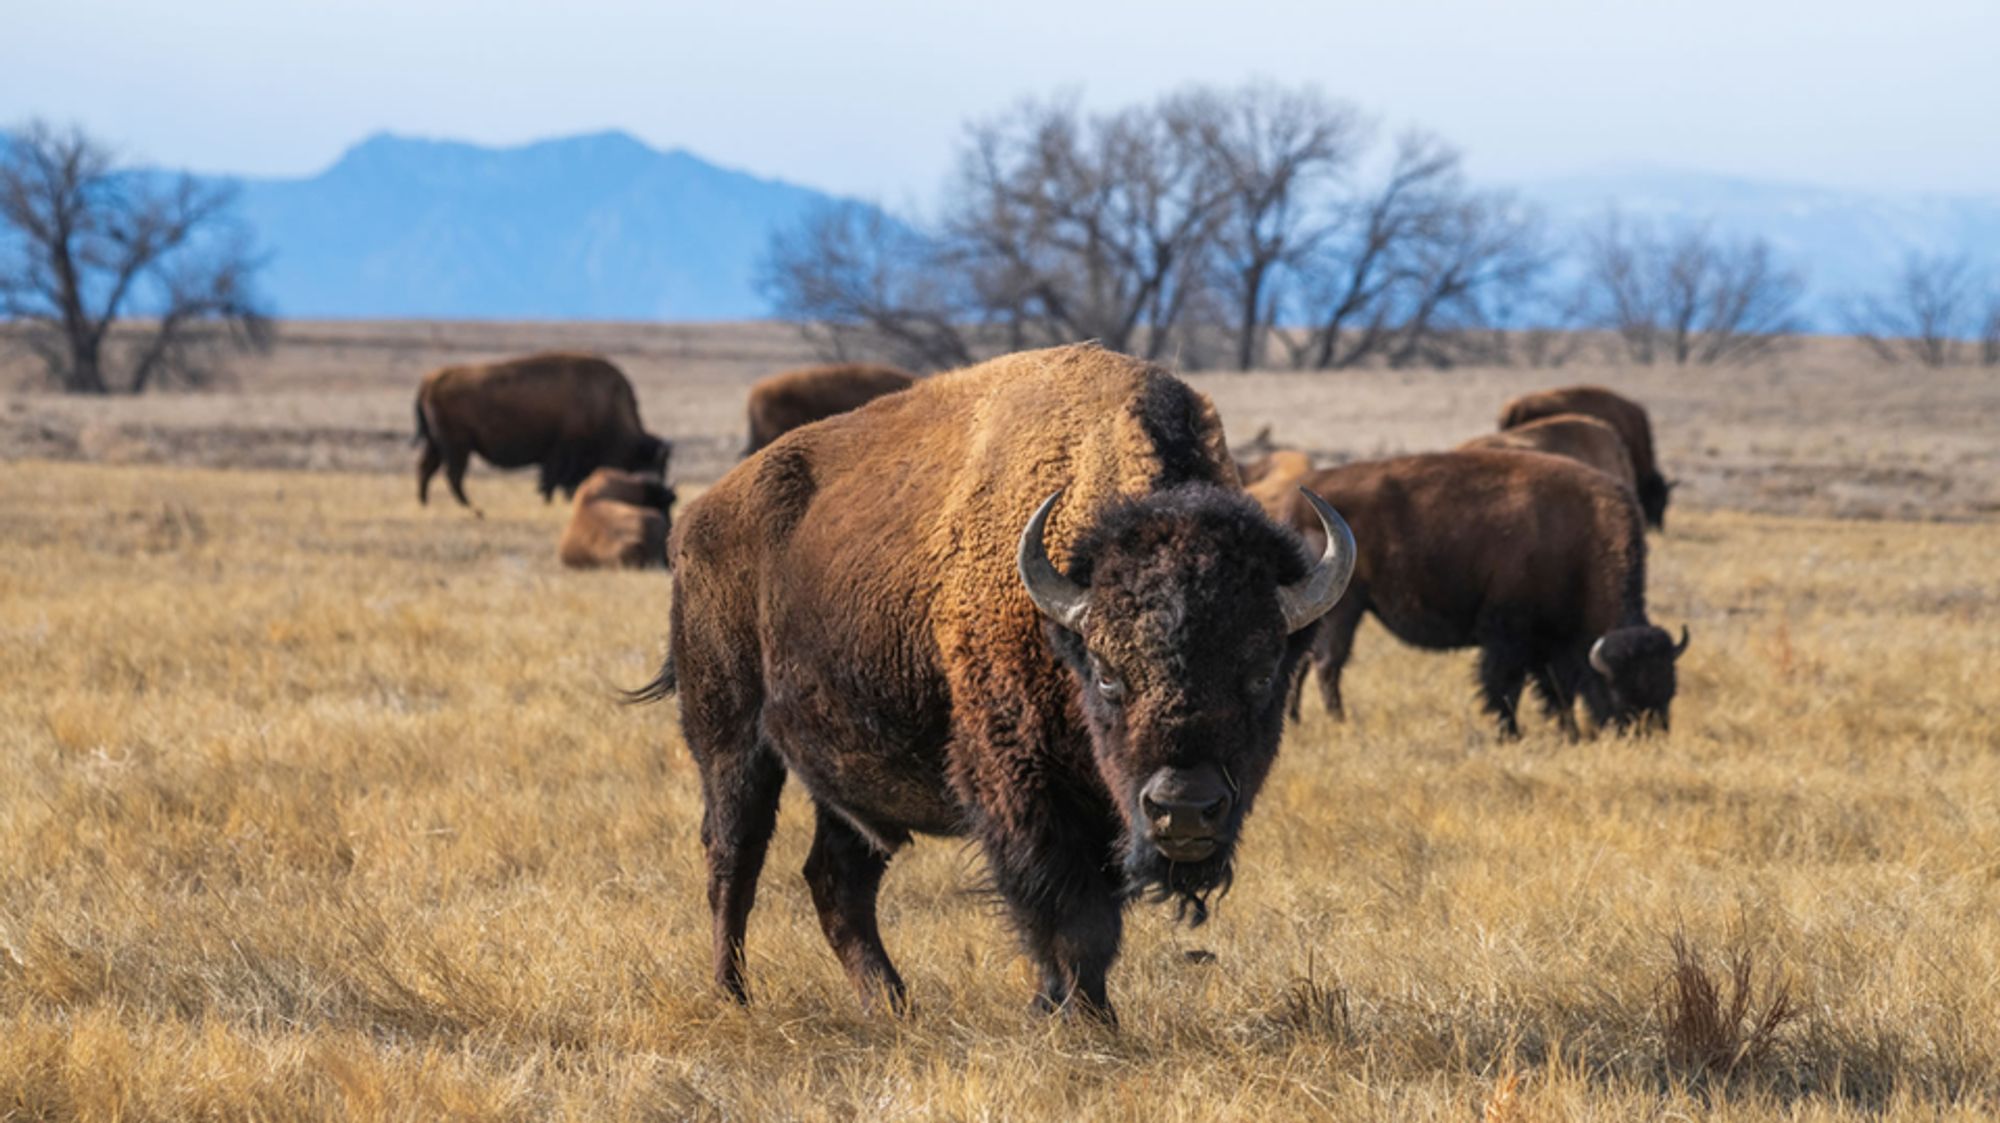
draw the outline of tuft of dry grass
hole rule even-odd
[[[1801,1013],[1792,1003],[1790,982],[1777,978],[1768,978],[1760,989],[1756,981],[1754,954],[1748,946],[1740,946],[1727,957],[1728,976],[1719,984],[1683,931],[1671,937],[1672,967],[1659,987],[1658,1006],[1664,1056],[1670,1071],[1690,1080],[1728,1079],[1742,1073],[1760,1073],[1773,1056],[1781,1030]]]
[[[897,857],[883,891],[884,930],[918,1007],[910,1020],[863,1016],[822,938],[801,876],[811,817],[791,788],[749,931],[750,1009],[710,991],[695,778],[668,707],[622,708],[615,693],[652,673],[665,633],[666,575],[564,572],[552,554],[564,511],[539,504],[525,479],[485,481],[483,522],[449,507],[416,508],[405,476],[14,462],[0,475],[0,1118],[779,1119],[1706,1118],[1761,1120],[1990,1118],[2000,1103],[2000,644],[1992,627],[2000,526],[1846,522],[1689,511],[1654,546],[1652,609],[1695,635],[1670,736],[1568,743],[1539,720],[1518,743],[1495,741],[1473,702],[1470,655],[1416,653],[1367,626],[1347,678],[1352,720],[1337,725],[1313,708],[1290,737],[1249,826],[1235,889],[1197,936],[1156,908],[1134,908],[1112,986],[1124,1022],[1114,1035],[1029,1015],[1030,978],[962,845],[928,839]],[[1794,1017],[1731,1080],[1682,1081],[1660,1018],[1663,932],[1697,946],[1759,949],[1734,1047],[1696,1051],[1734,1057],[1783,978]],[[1709,978],[1723,1028],[1738,990],[1729,966]]]

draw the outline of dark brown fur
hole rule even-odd
[[[1169,895],[1200,920],[1210,896],[1227,885],[1235,834],[1273,760],[1282,728],[1283,687],[1311,632],[1286,633],[1275,590],[1308,570],[1299,540],[1242,496],[1211,404],[1162,370],[1090,345],[1018,354],[946,375],[787,435],[739,466],[685,510],[675,529],[670,658],[641,698],[679,691],[682,728],[703,780],[715,979],[728,994],[745,997],[741,940],[786,775],[795,776],[814,800],[818,828],[804,871],[827,939],[865,1001],[902,1006],[904,989],[877,931],[876,894],[891,855],[918,833],[971,836],[1040,976],[1039,1004],[1109,1013],[1105,977],[1120,944],[1122,904],[1135,893]],[[1168,862],[1141,832],[1138,786],[1171,770],[1234,785],[1218,850],[1200,861]],[[1017,540],[1041,500],[1064,489],[1045,538],[1051,558],[1090,594],[1082,635],[1042,618],[1014,571]]]
[[[876,398],[909,388],[915,380],[909,373],[889,366],[853,363],[808,367],[776,374],[760,380],[751,387],[748,403],[749,440],[744,455],[750,456],[794,428],[852,410]]]
[[[1596,468],[1636,491],[1636,478],[1631,456],[1617,430],[1597,418],[1581,414],[1556,414],[1494,433],[1473,438],[1458,446],[1460,450],[1483,449],[1509,449],[1563,456]]]
[[[1617,431],[1632,459],[1636,493],[1647,522],[1655,528],[1662,528],[1671,484],[1663,478],[1657,463],[1649,418],[1643,406],[1600,386],[1582,385],[1534,392],[1513,399],[1502,409],[1498,427],[1504,431],[1544,417],[1573,412],[1600,419]]]
[[[1361,549],[1347,596],[1318,624],[1312,658],[1327,709],[1338,717],[1344,709],[1339,679],[1362,614],[1371,611],[1398,639],[1426,649],[1481,648],[1479,675],[1486,705],[1506,737],[1518,735],[1517,704],[1526,680],[1532,678],[1551,717],[1574,736],[1573,703],[1580,694],[1599,725],[1627,725],[1642,717],[1665,725],[1675,688],[1673,639],[1647,621],[1644,592],[1646,545],[1639,511],[1630,491],[1594,469],[1564,458],[1487,449],[1418,455],[1349,465],[1312,473],[1303,483],[1345,515]],[[1604,636],[1618,675],[1608,680],[1589,667],[1588,651]],[[1316,518],[1302,501],[1294,505],[1293,524],[1317,540]]]
[[[657,480],[615,469],[599,468],[578,489],[573,499],[571,517],[558,544],[558,558],[570,568],[645,568],[666,565],[665,547],[671,522],[671,509],[676,497],[672,489]]]
[[[454,497],[469,507],[461,482],[474,452],[499,468],[540,465],[539,490],[546,502],[559,487],[569,496],[598,466],[650,472],[664,478],[672,446],[643,430],[633,389],[623,373],[605,359],[589,355],[548,353],[489,363],[443,367],[424,377],[416,401],[417,440],[424,446],[417,476],[420,502],[427,502],[429,482],[442,465]]]

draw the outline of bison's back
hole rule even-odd
[[[746,454],[756,452],[792,429],[852,410],[874,399],[909,388],[914,382],[913,376],[897,368],[871,364],[832,364],[784,372],[759,381],[750,390],[748,409],[750,436]]]
[[[1355,577],[1383,622],[1409,642],[1436,647],[1468,646],[1488,613],[1533,620],[1546,627],[1607,630],[1617,623],[1638,532],[1638,514],[1631,494],[1603,473],[1565,458],[1495,450],[1464,450],[1348,465],[1313,473],[1304,484],[1344,513],[1361,547]],[[1297,503],[1294,526],[1309,534],[1309,508]]]
[[[590,354],[547,353],[488,363],[444,367],[425,377],[419,400],[431,426],[475,450],[500,467],[515,467],[539,461],[551,448],[566,441],[598,441],[640,432],[635,395],[627,378],[610,361]]]
[[[1563,456],[1598,469],[1630,488],[1636,486],[1632,458],[1617,430],[1600,419],[1582,414],[1568,413],[1536,419],[1501,431],[1472,438],[1459,446],[1460,450],[1483,449],[1511,449]]]
[[[1584,385],[1540,391],[1518,397],[1507,404],[1500,417],[1500,429],[1510,429],[1538,419],[1569,413],[1577,413],[1597,418],[1612,426],[1626,445],[1638,475],[1658,475],[1649,417],[1643,406],[1604,387]]]

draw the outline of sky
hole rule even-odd
[[[935,194],[967,120],[995,114],[1025,96],[1071,91],[1093,108],[1130,104],[1192,81],[1228,85],[1254,79],[1310,84],[1364,107],[1388,128],[1424,126],[1462,147],[1476,175],[1513,183],[1636,164],[1870,190],[1999,194],[2000,0],[1389,0],[1280,3],[1275,0],[1006,0],[977,4],[930,0],[513,3],[503,0],[0,0],[0,125],[36,116],[80,124],[144,161],[205,171],[291,176],[322,170],[347,146],[376,131],[503,145],[613,127],[738,168],[899,205]]]

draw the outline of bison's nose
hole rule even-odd
[[[1193,771],[1162,769],[1147,782],[1140,792],[1141,809],[1147,821],[1151,841],[1172,861],[1198,861],[1215,851],[1219,831],[1231,807],[1231,795],[1224,784],[1208,770]]]

